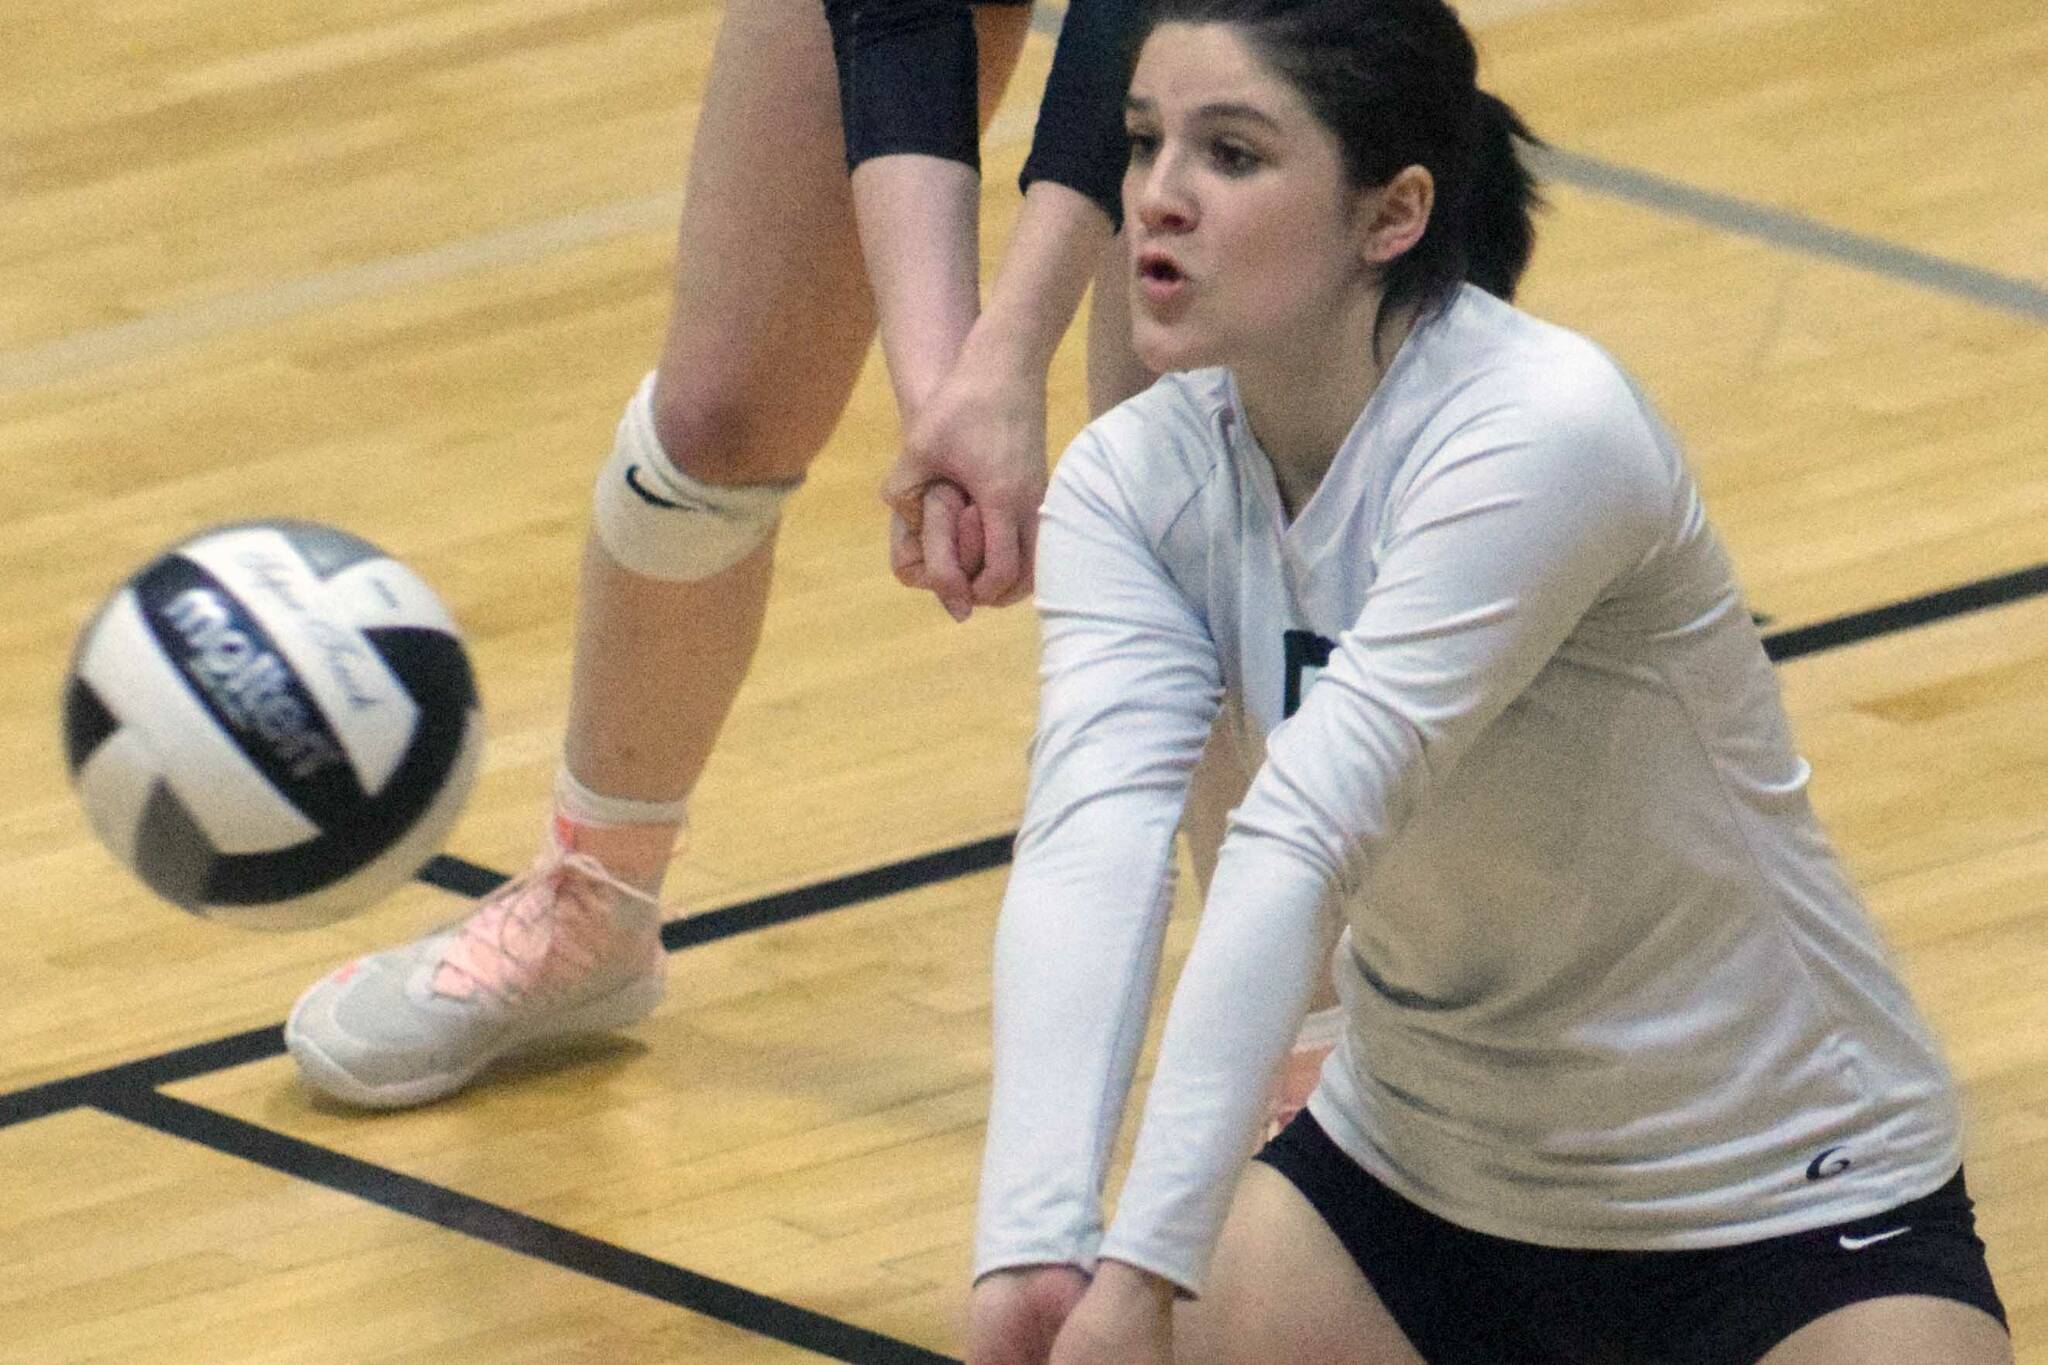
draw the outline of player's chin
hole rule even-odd
[[[1184,339],[1177,336],[1146,336],[1136,326],[1130,336],[1130,348],[1142,364],[1155,375],[1167,375],[1175,370],[1196,370],[1214,362],[1204,357],[1204,348],[1189,346]]]
[[[1132,335],[1133,352],[1141,363],[1157,374],[1203,368],[1223,363],[1212,344],[1198,332],[1183,323],[1165,323],[1140,317],[1133,320]]]

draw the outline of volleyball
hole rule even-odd
[[[439,599],[415,572],[356,535],[315,523],[276,520],[217,527],[169,548],[128,578],[81,631],[63,691],[63,732],[72,781],[99,840],[161,897],[195,914],[251,928],[294,929],[332,922],[365,908],[414,874],[440,847],[473,785],[484,733],[477,691],[461,633]]]

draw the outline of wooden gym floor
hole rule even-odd
[[[987,946],[1020,794],[1035,675],[1029,610],[980,615],[964,629],[888,580],[874,489],[894,439],[883,381],[871,368],[834,446],[789,514],[766,645],[695,806],[696,834],[671,883],[681,907],[670,1002],[633,1034],[511,1068],[438,1108],[366,1118],[313,1102],[281,1056],[276,1025],[301,987],[336,961],[460,913],[463,895],[527,859],[560,735],[575,554],[589,477],[662,326],[677,189],[718,9],[706,0],[353,0],[311,7],[236,0],[12,0],[0,25],[0,643],[0,1361],[935,1361],[956,1357],[986,1081]],[[2048,1359],[2048,431],[2048,12],[2035,0],[1940,6],[1890,0],[1470,0],[1491,82],[1555,142],[1548,214],[1525,305],[1596,336],[1636,372],[1686,439],[1775,650],[1823,811],[1967,1087],[1970,1176],[2024,1362]],[[153,901],[92,843],[63,778],[54,704],[72,635],[97,600],[157,546],[221,519],[290,514],[346,525],[405,557],[445,594],[472,641],[493,729],[486,774],[433,879],[334,929],[263,937],[192,920]],[[988,254],[1002,242],[1056,14],[1045,13],[987,147]],[[1056,441],[1082,420],[1079,348],[1069,343],[1052,379]]]

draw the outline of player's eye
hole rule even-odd
[[[1127,127],[1126,133],[1129,149],[1129,159],[1134,164],[1148,164],[1157,155],[1160,139],[1158,133],[1145,129]]]
[[[1210,143],[1209,153],[1212,164],[1224,174],[1235,177],[1248,174],[1263,164],[1263,158],[1250,147],[1233,139],[1219,138]]]

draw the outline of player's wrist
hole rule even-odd
[[[1117,1306],[1163,1313],[1169,1310],[1178,1292],[1173,1282],[1151,1271],[1130,1263],[1111,1259],[1099,1262],[1092,1285],[1104,1298]]]
[[[1064,324],[1044,314],[1043,309],[992,298],[969,332],[961,350],[957,371],[978,376],[987,384],[1042,384],[1065,329]]]

